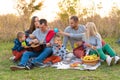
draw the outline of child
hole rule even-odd
[[[33,43],[36,38],[33,34],[28,34],[30,35],[26,38],[26,41],[31,43],[32,41]]]
[[[43,64],[44,62],[44,64],[49,63],[49,62],[53,64],[61,61],[62,59],[63,61],[66,57],[66,54],[67,52],[65,47],[62,43],[62,41],[60,37],[59,36],[55,36],[54,40],[53,49],[52,47],[53,51],[53,55],[44,60]]]
[[[87,44],[83,41],[78,41],[74,43],[74,47],[73,52],[74,56],[78,57],[76,58],[81,58],[88,54],[90,52],[86,51],[86,47],[85,44]]]
[[[27,47],[28,43],[25,41],[26,37],[25,39],[25,34],[22,32],[18,32],[17,35],[17,37],[14,41],[14,47],[12,49],[12,54],[15,56],[11,57],[10,56],[10,60],[12,60],[14,62],[18,61],[21,57],[23,53],[25,50],[24,48]]]

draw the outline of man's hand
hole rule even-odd
[[[46,46],[49,46],[47,47],[51,46],[51,43],[46,43]]]
[[[30,41],[29,44],[38,44],[40,42],[36,39],[34,39]]]
[[[22,46],[25,48],[29,48],[29,46]]]

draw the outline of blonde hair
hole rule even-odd
[[[100,36],[100,35],[97,30],[96,25],[92,22],[87,22],[86,27],[87,31],[86,32],[86,37],[88,40],[90,36],[94,36],[99,35]],[[101,38],[102,37],[100,37],[100,38]]]

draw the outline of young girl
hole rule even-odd
[[[25,47],[29,44],[25,41],[26,38],[24,33],[22,32],[18,32],[17,35],[17,37],[14,41],[14,47],[12,49],[12,54],[15,56],[11,57],[10,56],[10,61],[11,59],[14,63],[15,62],[20,59],[22,55],[25,50],[24,47]]]
[[[86,38],[85,42],[88,44],[86,44],[87,48],[88,51],[89,49],[89,54],[99,54],[100,58],[101,59],[106,61],[108,65],[109,66],[110,66],[113,59],[114,58],[115,59],[114,63],[117,64],[120,59],[116,54],[116,52],[111,48],[109,44],[105,44],[103,47],[101,41],[102,41],[101,38],[101,36],[98,32],[96,28],[96,25],[92,22],[88,22],[86,25],[86,35],[85,33],[86,37]],[[108,55],[105,55],[105,53],[108,53]]]

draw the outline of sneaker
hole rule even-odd
[[[54,64],[50,66],[56,68],[57,68],[57,67],[62,65],[62,62],[57,62],[59,63],[54,63]]]
[[[106,61],[109,67],[110,66],[111,66],[114,59],[112,58],[114,57],[110,57],[108,54],[106,60]]]
[[[30,63],[31,64],[28,64],[25,66],[27,70],[30,70],[34,68],[34,64]]]
[[[13,56],[9,58],[13,63],[16,63],[15,56]]]
[[[45,67],[50,67],[52,64],[52,62],[48,62],[48,63],[41,65],[40,67],[44,68]]]
[[[116,64],[120,63],[120,57],[116,56],[114,57],[115,59],[114,63]]]
[[[15,59],[15,56],[13,56],[8,59],[13,60]]]
[[[16,65],[18,66],[10,66],[10,68],[12,71],[21,70],[25,70],[25,66],[21,65]]]

